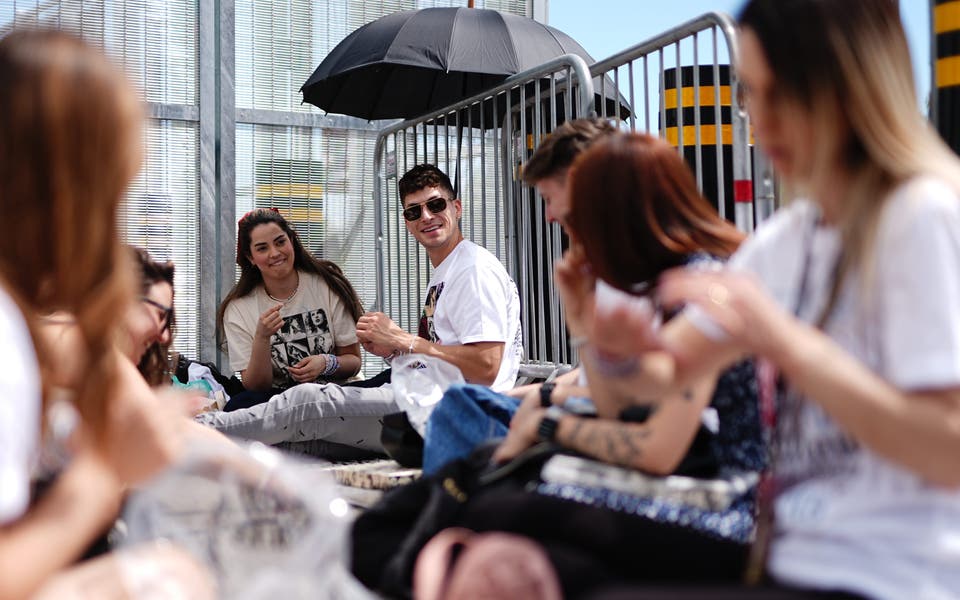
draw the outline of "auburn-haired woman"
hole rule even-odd
[[[246,391],[231,398],[226,410],[244,408],[267,401],[271,396],[295,384],[313,382],[342,382],[358,373],[361,365],[360,348],[356,335],[356,324],[364,310],[353,287],[336,264],[316,258],[304,248],[296,232],[276,209],[254,209],[242,217],[238,224],[237,262],[241,268],[240,279],[221,304],[217,319],[219,332],[224,336],[232,370],[239,371]]]

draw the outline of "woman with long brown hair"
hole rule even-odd
[[[225,340],[232,370],[240,372],[246,391],[231,398],[225,410],[234,410],[265,402],[273,395],[297,383],[320,382],[342,382],[356,374],[361,367],[360,348],[356,335],[356,323],[364,311],[353,287],[335,263],[318,259],[304,248],[296,231],[276,209],[254,209],[239,219],[237,240],[237,262],[241,269],[240,278],[221,304],[217,318],[218,332]]]
[[[118,349],[124,313],[134,300],[134,269],[117,231],[117,209],[141,162],[142,107],[121,73],[101,53],[74,37],[60,32],[13,32],[0,41],[0,212],[16,219],[0,238],[0,349],[6,374],[0,384],[0,597],[28,597],[50,576],[78,558],[84,548],[116,518],[123,486],[143,481],[172,459],[174,440],[144,380]],[[47,441],[46,416],[66,414],[70,405],[79,416],[79,426],[72,439],[77,450],[69,464],[44,495],[32,502],[29,489],[38,448]],[[68,320],[71,368],[64,365],[57,343],[65,338],[44,333]],[[63,420],[53,419],[53,430],[62,429]]]

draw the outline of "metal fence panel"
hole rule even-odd
[[[544,135],[565,120],[594,114],[594,87],[586,64],[580,57],[566,55],[539,67],[512,77],[496,88],[433,113],[383,129],[378,137],[374,161],[375,230],[378,259],[377,308],[389,314],[404,330],[415,331],[431,266],[424,250],[406,233],[396,186],[398,178],[415,164],[434,163],[449,175],[463,204],[461,227],[465,237],[487,248],[500,259],[517,284],[521,299],[526,375],[550,374],[557,366],[573,362],[552,277],[552,264],[563,248],[559,226],[546,224],[542,204],[531,189],[520,182],[522,166]]]

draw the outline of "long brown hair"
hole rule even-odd
[[[224,299],[217,312],[217,333],[222,347],[224,339],[223,319],[227,306],[235,299],[248,295],[263,283],[262,273],[250,260],[251,232],[255,227],[263,224],[274,223],[280,227],[288,237],[294,249],[294,266],[298,271],[312,273],[320,276],[345,305],[356,322],[364,313],[363,306],[355,290],[338,265],[330,261],[319,259],[304,248],[296,231],[276,209],[258,208],[247,213],[238,221],[237,248],[237,263],[242,270],[237,282]]]
[[[569,176],[571,203],[568,227],[576,241],[580,243],[596,275],[624,291],[637,283],[652,282],[665,270],[683,264],[693,253],[702,252],[724,259],[734,252],[745,236],[721,217],[697,190],[693,174],[674,148],[664,141],[645,134],[612,133],[599,139],[574,161]]]
[[[132,269],[116,228],[117,208],[141,161],[142,110],[139,101],[121,72],[109,63],[103,54],[72,35],[54,31],[19,31],[0,39],[0,213],[12,219],[0,242],[0,275],[22,304],[28,322],[42,314],[64,311],[74,314],[80,332],[85,376],[75,391],[77,408],[97,437],[102,440],[114,381],[113,355],[120,318],[133,295]],[[54,367],[34,334],[42,373]]]
[[[170,381],[167,377],[169,369],[169,351],[175,330],[175,311],[171,310],[167,323],[170,341],[165,343],[155,342],[145,351],[137,367],[144,379],[152,386],[157,386]],[[131,246],[130,250],[141,276],[140,294],[146,296],[152,286],[158,283],[168,283],[173,289],[175,269],[174,264],[169,261],[161,262],[154,260],[146,250]]]

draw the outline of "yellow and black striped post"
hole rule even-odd
[[[933,31],[935,51],[934,67],[933,116],[938,129],[943,138],[956,152],[960,153],[960,0],[935,0],[931,22]]]
[[[731,91],[729,66],[721,65],[716,69],[719,76],[719,87],[714,87],[714,65],[703,65],[698,68],[697,82],[694,77],[694,66],[681,66],[681,82],[678,90],[676,68],[665,69],[663,73],[663,95],[665,139],[675,147],[683,146],[683,156],[696,174],[697,168],[697,107],[699,106],[700,179],[703,194],[720,210],[720,200],[722,196],[724,207],[723,214],[728,220],[734,221],[736,202],[753,202],[752,181],[735,181],[733,166],[733,147],[734,139],[731,115]],[[718,163],[718,140],[721,152],[722,166]],[[719,101],[719,124],[717,118]],[[722,193],[720,183],[722,177]]]

